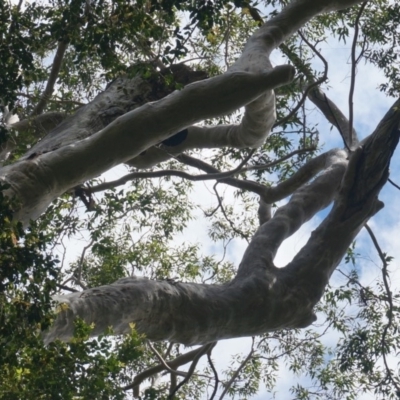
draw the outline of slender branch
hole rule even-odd
[[[218,182],[216,182],[213,187],[213,189],[215,193],[219,204],[219,208],[220,208],[225,218],[228,222],[234,232],[236,233],[241,237],[248,242],[249,242],[249,239],[241,230],[237,229],[232,221],[228,216],[223,205],[222,200],[222,199],[219,194],[216,187],[218,184]]]
[[[45,89],[41,97],[41,99],[32,112],[31,116],[37,115],[42,113],[49,99],[53,92],[55,83],[58,76],[61,68],[64,55],[68,45],[66,42],[60,41],[54,58],[52,67],[48,81]]]
[[[353,118],[354,109],[353,104],[353,99],[355,86],[356,68],[357,63],[356,56],[356,49],[358,37],[359,28],[359,24],[361,16],[368,2],[364,2],[361,6],[355,21],[354,34],[351,53],[351,79],[349,93],[349,136],[349,145],[351,148],[352,144]]]
[[[296,150],[279,159],[267,164],[250,166],[243,168],[254,153],[255,149],[252,150],[246,158],[242,161],[240,165],[231,171],[221,172],[210,165],[209,172],[208,174],[192,175],[186,172],[177,170],[165,170],[155,171],[135,172],[128,174],[117,180],[103,183],[86,189],[88,192],[93,193],[103,191],[107,189],[123,185],[134,179],[155,178],[169,176],[175,176],[194,181],[216,180],[225,183],[230,184],[227,178],[240,173],[243,172],[255,170],[263,170],[276,165],[296,155],[316,150],[315,146],[307,148]],[[237,179],[233,181],[242,186],[247,186],[243,189],[251,190],[250,186],[254,183],[256,185],[257,193],[260,185],[258,183],[248,180],[244,181]],[[189,165],[191,165],[186,162],[190,156],[180,155],[174,158]],[[232,186],[238,187],[236,184]],[[242,184],[238,182],[244,182]]]
[[[78,290],[71,288],[68,286],[61,284],[56,284],[57,287],[64,290],[72,292],[78,292]]]
[[[389,330],[393,324],[393,299],[388,280],[388,264],[386,256],[383,252],[377,240],[375,235],[370,227],[365,223],[365,227],[374,245],[381,260],[382,264],[382,276],[386,293],[388,299],[389,307],[387,314],[388,321],[384,328],[381,339],[381,349],[384,363],[387,374],[390,380],[396,388],[397,393],[400,393],[400,387],[394,378],[387,361],[386,352],[387,351],[386,338]]]
[[[122,390],[126,391],[137,387],[145,380],[156,374],[161,372],[166,369],[163,364],[159,364],[144,371],[136,375],[132,383],[122,388]],[[174,360],[166,362],[167,365],[174,370],[179,367],[193,360],[198,353],[202,351],[208,345],[206,344],[191,351],[181,355],[175,358]]]
[[[266,164],[249,166],[242,169],[242,172],[247,171],[253,171],[257,170],[258,171],[267,169],[271,167],[279,164],[282,162],[287,160],[296,155],[303,154],[309,152],[315,151],[317,147],[314,146],[306,148],[300,149],[293,151],[282,157],[277,160],[271,162]]]
[[[202,350],[198,352],[194,358],[192,363],[187,373],[185,378],[178,384],[173,392],[172,391],[167,399],[172,400],[176,392],[177,393],[181,387],[187,383],[193,374],[197,365],[198,362],[201,357],[208,352],[215,346],[217,342],[213,342],[205,345],[200,349]]]
[[[349,144],[349,137],[352,137],[352,142],[355,147],[358,143],[357,136],[355,130],[352,131],[352,135],[349,134],[349,124],[348,120],[341,111],[327,96],[318,85],[311,84],[306,89],[309,100],[315,104],[327,119],[331,123],[337,128],[347,149],[353,148]],[[303,62],[297,55],[289,50],[284,44],[279,47],[290,60],[296,68],[302,72],[306,76],[308,80],[312,82],[315,80],[314,75],[310,67]],[[315,46],[310,43],[300,31],[299,34],[302,38],[321,60],[324,64],[326,72],[327,70],[327,63],[325,59]],[[284,118],[275,125],[277,125],[286,122],[294,114],[290,113],[289,116]],[[303,105],[299,103],[296,111]]]
[[[192,175],[183,171],[175,170],[147,171],[149,172],[135,172],[127,175],[117,180],[103,183],[86,190],[92,193],[101,191],[118,186],[123,185],[129,181],[133,179],[144,178],[154,178],[168,176],[175,176],[184,178],[193,181],[216,180],[220,180],[226,178],[244,171],[243,166],[247,163],[254,153],[256,149],[253,149],[240,164],[240,165],[233,170],[225,172],[219,172],[212,174]]]
[[[66,100],[62,99],[56,96],[52,99],[48,99],[48,103],[49,101],[51,103],[76,105],[77,107],[81,107],[87,104],[85,103],[74,100]],[[38,100],[38,96],[36,95],[32,95],[27,93],[21,92],[20,92],[15,93],[19,96],[27,98],[33,101],[37,101]]]
[[[83,248],[79,262],[78,267],[78,269],[74,271],[74,278],[84,289],[86,288],[82,283],[81,279],[82,273],[82,268],[85,255],[87,250],[93,246],[94,240],[92,239],[88,245]]]
[[[389,184],[390,183],[395,187],[400,190],[400,186],[395,183],[389,178],[388,179]]]
[[[297,189],[311,179],[318,173],[324,169],[329,167],[338,157],[342,157],[342,150],[337,149],[333,149],[310,160],[304,165],[288,179],[274,187],[267,187],[251,180],[241,180],[234,178],[229,178],[218,181],[243,190],[247,190],[257,194],[267,203],[271,204],[284,198],[291,194]],[[220,171],[203,161],[183,154],[176,158],[186,164],[200,169],[209,173],[215,173]]]
[[[349,141],[350,136],[349,129],[349,124],[348,120],[336,104],[331,100],[328,97],[320,88],[317,87],[309,92],[309,98],[318,108],[329,122],[337,128],[345,144],[346,148],[354,149],[358,145],[358,141],[356,132],[353,127],[351,135],[353,145],[351,147]]]
[[[170,367],[160,354],[155,348],[150,341],[147,341],[147,344],[160,362],[164,368],[172,374],[179,375],[185,377],[187,376],[187,373],[175,370]]]
[[[211,358],[212,349],[211,349],[207,352],[207,356],[208,362],[214,374],[215,380],[215,384],[210,400],[214,400],[215,397],[218,389],[219,378],[218,373]]]
[[[306,38],[300,30],[297,32],[302,39],[314,52],[320,58],[324,65],[324,71],[323,76],[316,80],[314,80],[312,76],[312,82],[307,85],[306,89],[305,89],[301,98],[297,105],[292,109],[290,113],[279,121],[274,124],[274,127],[285,124],[287,122],[292,118],[303,105],[311,90],[315,87],[321,84],[326,81],[328,72],[328,64],[326,60],[322,55],[317,49],[316,46],[312,45]],[[312,75],[307,73],[307,78],[310,79]]]
[[[254,353],[254,343],[255,341],[253,336],[252,338],[252,342],[251,349],[249,353],[246,358],[245,358],[241,364],[233,374],[231,378],[225,386],[224,390],[218,400],[222,400],[225,395],[234,382],[237,378],[242,369],[243,369],[249,360],[250,360]]]

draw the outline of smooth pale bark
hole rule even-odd
[[[339,150],[332,154],[329,165],[315,180],[297,190],[288,203],[277,211],[274,216],[259,228],[246,251],[235,278],[227,285],[207,285],[150,280],[133,277],[120,280],[113,284],[58,297],[58,301],[66,304],[50,331],[45,334],[45,342],[51,342],[57,338],[68,340],[73,334],[75,317],[79,317],[94,325],[93,336],[101,333],[111,325],[116,333],[127,333],[130,329],[130,323],[135,323],[136,329],[152,340],[166,340],[192,345],[233,337],[250,336],[284,328],[299,328],[307,326],[316,319],[312,309],[321,297],[329,278],[364,223],[383,206],[377,197],[388,176],[389,163],[399,139],[399,126],[400,120],[399,101],[390,110],[363,147],[359,147],[351,156],[349,166],[347,152]],[[290,264],[284,268],[274,267],[273,260],[281,243],[335,198],[334,207],[325,220],[312,235],[308,242]]]
[[[346,153],[342,151],[339,156],[341,160],[328,169],[312,183],[293,196],[290,202],[280,209],[278,213],[257,232],[245,254],[237,276],[233,281],[225,285],[206,285],[165,281],[154,281],[135,277],[122,279],[113,284],[59,297],[56,299],[68,305],[68,309],[61,312],[52,329],[45,338],[48,342],[58,338],[65,340],[70,338],[74,329],[74,320],[77,315],[87,322],[95,324],[94,335],[104,332],[108,326],[112,326],[115,333],[129,333],[130,323],[134,322],[137,330],[151,340],[167,340],[191,345],[210,342],[216,339],[255,335],[278,329],[306,326],[314,320],[312,308],[289,310],[285,299],[289,296],[282,288],[282,270],[275,267],[272,262],[273,253],[282,241],[293,233],[317,212],[329,205],[339,186],[347,164]]]
[[[226,74],[186,86],[183,90],[175,92],[161,100],[153,103],[148,103],[137,109],[126,113],[112,122],[103,129],[87,138],[43,153],[43,144],[39,146],[25,158],[0,170],[0,179],[8,183],[11,187],[7,194],[16,196],[20,202],[20,208],[15,217],[26,224],[32,219],[37,218],[47,207],[50,202],[71,188],[141,153],[149,147],[158,143],[188,126],[205,119],[230,112],[250,102],[267,90],[290,81],[295,73],[291,66],[282,66],[258,75],[244,72]],[[72,124],[68,119],[64,124]],[[59,132],[60,136],[66,132]]]
[[[93,336],[102,333],[111,326],[116,333],[130,332],[130,323],[134,322],[137,330],[153,340],[167,340],[188,344],[205,343],[226,338],[255,335],[279,329],[305,327],[316,319],[312,309],[320,298],[332,272],[367,219],[382,207],[376,198],[387,177],[389,162],[398,140],[400,113],[396,103],[366,144],[355,151],[348,166],[348,153],[342,150],[333,150],[309,162],[291,179],[275,188],[259,188],[264,206],[292,193],[292,199],[271,218],[267,211],[260,214],[263,224],[256,233],[245,253],[234,280],[226,285],[205,285],[156,281],[133,277],[120,280],[113,284],[57,297],[66,307],[62,307],[53,326],[44,336],[47,343],[57,338],[68,340],[72,335],[76,316],[94,324]],[[358,0],[294,0],[289,6],[259,29],[249,40],[237,62],[224,75],[191,84],[158,101],[136,106],[134,94],[152,90],[139,78],[120,78],[94,100],[60,125],[18,162],[0,169],[0,179],[10,184],[8,196],[16,196],[21,203],[16,217],[25,223],[41,214],[50,202],[69,189],[121,163],[147,158],[148,165],[157,161],[149,149],[187,127],[188,135],[180,150],[195,147],[258,147],[266,138],[275,120],[274,87],[289,83],[295,72],[291,66],[270,67],[269,56],[272,50],[317,14],[347,7],[362,2]],[[280,244],[320,210],[329,205],[333,200],[335,205],[327,218],[312,236],[307,244],[287,267],[279,269],[274,266],[273,259]],[[205,128],[193,127],[197,122],[234,111],[243,106],[247,106],[241,125]],[[238,180],[228,178],[223,180],[235,184]]]
[[[293,2],[277,16],[266,23],[249,39],[240,58],[225,74],[208,80],[193,83],[159,101],[146,104],[127,113],[122,105],[132,106],[135,84],[127,85],[127,81],[122,78],[100,95],[100,99],[83,108],[53,131],[27,154],[27,158],[0,170],[0,180],[12,185],[6,195],[18,197],[20,208],[16,215],[25,225],[44,211],[50,202],[71,188],[117,165],[135,157],[179,131],[205,119],[228,113],[248,104],[243,124],[249,120],[249,137],[255,134],[255,145],[268,136],[268,128],[275,122],[275,112],[272,89],[289,82],[293,77],[293,67],[283,66],[272,69],[268,56],[273,49],[314,16],[324,12],[344,8],[360,2],[355,0],[329,1],[298,0]],[[123,114],[105,127],[100,123],[104,114]],[[231,136],[226,134],[226,146],[235,146]],[[254,129],[261,118],[265,118],[262,130]],[[94,129],[95,133],[88,132],[88,127],[94,125]]]

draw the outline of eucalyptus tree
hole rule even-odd
[[[388,355],[398,349],[396,334],[396,296],[389,287],[387,266],[389,261],[366,222],[384,206],[377,196],[389,178],[389,165],[399,138],[399,100],[395,101],[373,132],[358,137],[352,102],[358,61],[363,59],[381,69],[386,80],[380,89],[398,97],[397,57],[399,6],[388,1],[322,0],[265,1],[262,16],[261,5],[248,2],[180,2],[76,1],[3,5],[1,90],[3,114],[1,137],[2,227],[2,329],[4,398],[31,393],[63,398],[98,396],[123,399],[130,390],[139,397],[141,383],[163,371],[170,375],[170,384],[154,382],[144,398],[201,398],[208,392],[211,397],[234,396],[248,397],[257,392],[261,377],[271,391],[279,357],[287,357],[293,371],[308,371],[318,387],[314,392],[300,386],[292,388],[298,398],[355,398],[360,390],[376,392],[388,399],[400,393],[397,371],[393,372]],[[216,206],[203,214],[211,220],[210,239],[226,245],[237,236],[249,242],[238,267],[200,254],[197,244],[176,245],[173,240],[193,216],[194,199],[188,195],[194,181],[214,181]],[[382,261],[382,285],[374,289],[362,286],[353,270],[344,288],[327,292],[331,276],[341,261],[355,262],[354,238],[366,225]],[[329,69],[318,47],[319,42],[329,36],[352,41],[348,116],[323,92]],[[216,340],[253,336],[251,352],[221,380],[210,357]],[[278,269],[273,262],[279,247],[305,223],[332,203],[330,212],[287,266]],[[307,117],[305,104],[313,104],[341,135],[343,148],[318,149],[318,130]],[[332,360],[326,362],[317,331],[299,331],[315,322],[317,309],[343,337]],[[216,187],[231,185],[243,204],[241,224],[235,224],[237,210],[226,206]],[[76,237],[88,240],[76,261],[66,262],[64,252],[57,268],[54,256],[65,243],[73,244]],[[340,302],[361,299],[356,317],[343,317],[336,308]],[[87,340],[103,334],[123,335],[121,342]],[[208,355],[209,366],[202,375],[194,372],[201,356]],[[273,50],[280,51],[285,62],[273,68],[270,57]],[[118,165],[119,179],[97,178]],[[49,379],[32,369],[46,362]],[[178,344],[202,346],[184,354]],[[314,58],[322,60],[326,70],[316,72]],[[58,304],[54,318],[51,312],[50,293]],[[188,372],[181,372],[178,367],[191,362]],[[272,186],[265,172],[278,177]],[[275,209],[276,203],[290,197],[287,203]],[[295,140],[288,140],[288,131],[297,133]]]

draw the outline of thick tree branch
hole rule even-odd
[[[352,154],[349,165],[342,183],[340,194],[335,202],[332,210],[328,216],[312,235],[309,241],[285,269],[290,282],[304,282],[308,288],[304,295],[315,301],[319,299],[330,276],[343,257],[348,247],[368,219],[383,207],[383,203],[377,200],[378,193],[388,179],[388,170],[390,161],[399,139],[400,107],[400,99],[391,108],[374,131],[356,151]],[[321,290],[316,290],[317,286]]]
[[[7,193],[11,196],[16,195],[22,204],[17,218],[25,223],[41,214],[52,200],[71,188],[77,186],[84,181],[98,175],[116,165],[126,161],[134,155],[138,155],[150,146],[159,143],[187,126],[204,119],[227,113],[259,97],[262,93],[291,80],[293,76],[293,68],[289,66],[282,66],[260,75],[245,73],[231,73],[191,84],[157,102],[147,104],[116,119],[99,132],[79,142],[41,154],[38,147],[25,158],[0,170],[0,179],[9,183],[12,189]]]
[[[113,284],[62,296],[57,299],[67,305],[60,312],[53,327],[45,335],[46,343],[58,338],[68,341],[74,330],[74,318],[81,317],[88,323],[95,323],[93,335],[101,334],[111,325],[117,334],[129,331],[131,322],[135,322],[138,330],[152,340],[168,340],[187,344],[202,343],[230,337],[251,336],[276,329],[308,326],[314,319],[313,308],[322,295],[331,274],[342,258],[350,244],[367,219],[383,207],[377,200],[377,195],[387,179],[389,162],[399,139],[400,105],[398,100],[387,114],[364,145],[353,153],[342,182],[339,195],[330,214],[312,235],[309,241],[287,267],[279,269],[272,264],[278,245],[319,210],[327,206],[337,192],[347,161],[345,151],[335,153],[336,162],[310,184],[296,191],[287,205],[278,210],[272,219],[260,227],[245,253],[236,277],[232,282],[224,285],[209,285],[155,281],[133,277],[122,279]]]
[[[254,236],[244,255],[238,271],[237,278],[239,279],[253,274],[256,268],[264,269],[272,266],[276,253],[282,242],[296,231],[306,222],[312,218],[316,213],[329,205],[332,201],[338,190],[347,165],[347,153],[344,151],[339,151],[332,157],[330,166],[310,183],[296,190],[288,203],[284,206],[278,209],[273,217],[267,222],[260,227]]]
[[[344,170],[346,152],[342,151],[331,157],[338,161],[325,173],[294,195],[287,206],[278,211],[273,218],[259,229],[245,254],[236,278],[232,282],[225,285],[204,285],[185,283],[171,283],[167,281],[154,281],[132,277],[120,280],[113,284],[59,297],[59,301],[67,303],[68,308],[61,311],[53,327],[45,336],[47,342],[60,338],[66,340],[70,337],[73,331],[75,317],[79,316],[89,323],[95,322],[94,335],[100,334],[110,325],[117,334],[129,331],[130,327],[128,322],[135,322],[138,331],[145,334],[150,340],[167,340],[189,344],[202,343],[235,336],[253,336],[260,333],[284,327],[296,327],[308,325],[314,319],[311,308],[294,309],[291,302],[287,303],[280,282],[280,270],[273,266],[272,261],[276,246],[283,240],[301,226],[302,223],[328,204],[337,188]],[[275,228],[278,239],[268,234]],[[293,216],[293,222],[288,219]]]

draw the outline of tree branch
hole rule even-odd
[[[62,112],[51,111],[46,113],[27,118],[23,120],[17,122],[11,125],[11,129],[13,129],[19,132],[24,132],[31,129],[39,136],[44,133],[48,133],[49,131],[53,129],[61,123],[67,116],[67,114]]]
[[[400,107],[400,100],[398,100],[387,113],[372,134],[365,140],[363,145],[353,152],[347,169],[341,185],[341,189],[332,209],[328,216],[312,235],[308,242],[285,269],[287,274],[288,284],[305,282],[304,288],[308,287],[303,295],[310,299],[314,298],[315,303],[322,296],[323,290],[332,273],[339,263],[357,234],[369,218],[381,209],[383,205],[377,198],[379,192],[388,179],[388,171],[390,160],[399,140]],[[321,290],[316,290],[317,286]]]
[[[386,342],[386,338],[389,330],[393,324],[393,312],[394,308],[393,303],[392,292],[391,292],[388,280],[388,263],[387,258],[381,249],[377,240],[371,228],[365,223],[365,227],[374,245],[381,260],[382,264],[382,277],[389,305],[389,309],[387,313],[388,322],[384,327],[381,339],[381,350],[384,363],[387,375],[395,387],[397,392],[400,393],[400,387],[394,378],[391,370],[388,364],[386,355],[388,347],[388,345]]]
[[[122,390],[126,391],[137,387],[145,380],[156,374],[160,373],[166,369],[163,364],[159,364],[144,371],[136,375],[132,383],[122,388]],[[176,370],[179,367],[190,362],[195,358],[197,354],[203,351],[208,345],[208,343],[195,349],[191,351],[181,355],[177,357],[171,361],[167,361],[166,363],[172,370]]]
[[[219,381],[218,373],[211,358],[211,354],[212,350],[211,348],[207,353],[208,362],[214,374],[215,380],[215,385],[211,397],[210,395],[210,400],[214,400],[215,397],[218,389],[218,385]]]
[[[290,113],[279,121],[274,124],[274,127],[285,124],[287,122],[292,118],[303,105],[308,96],[310,91],[315,87],[321,84],[326,81],[328,72],[328,64],[326,60],[322,55],[316,48],[315,46],[310,43],[302,33],[299,29],[298,34],[302,39],[314,52],[320,59],[324,65],[324,73],[319,79],[315,80],[310,69],[306,75],[306,76],[311,82],[307,86],[303,93],[302,97],[296,106],[292,109]],[[286,51],[285,54],[289,54]]]
[[[65,42],[59,41],[57,49],[53,62],[52,67],[48,81],[45,89],[43,93],[39,102],[31,113],[31,117],[42,113],[46,105],[48,100],[51,96],[53,92],[55,84],[61,68],[65,52],[67,48],[68,44]]]
[[[207,344],[201,348],[201,349],[195,356],[186,375],[186,376],[175,388],[170,394],[168,398],[169,400],[173,400],[174,396],[182,386],[186,384],[189,380],[193,374],[197,365],[198,362],[202,356],[210,351],[216,345],[216,341],[211,343]]]
[[[159,353],[151,343],[150,341],[147,341],[147,344],[155,355],[163,367],[169,372],[173,374],[178,375],[185,377],[187,376],[187,373],[175,370],[171,368]],[[195,359],[197,355],[198,354],[196,354]]]
[[[352,45],[351,56],[351,77],[349,93],[349,140],[348,144],[350,148],[352,147],[353,117],[354,109],[353,100],[355,85],[357,60],[356,59],[356,48],[358,39],[359,25],[360,19],[365,8],[367,4],[367,2],[362,3],[358,13],[355,21],[354,34]]]
[[[241,371],[245,366],[249,360],[250,360],[254,353],[254,336],[252,339],[252,343],[250,351],[246,357],[240,365],[236,370],[229,381],[228,381],[226,385],[224,385],[225,387],[219,399],[222,400],[223,398],[230,388],[239,375]]]
[[[100,184],[87,189],[84,189],[92,193],[102,191],[111,188],[122,185],[134,179],[147,178],[154,178],[168,176],[175,176],[187,179],[193,181],[218,180],[226,178],[242,172],[244,167],[250,159],[254,153],[253,149],[238,166],[234,169],[230,171],[213,173],[213,174],[192,175],[183,171],[175,170],[147,171],[149,172],[135,172],[128,174],[121,178],[117,180]]]

